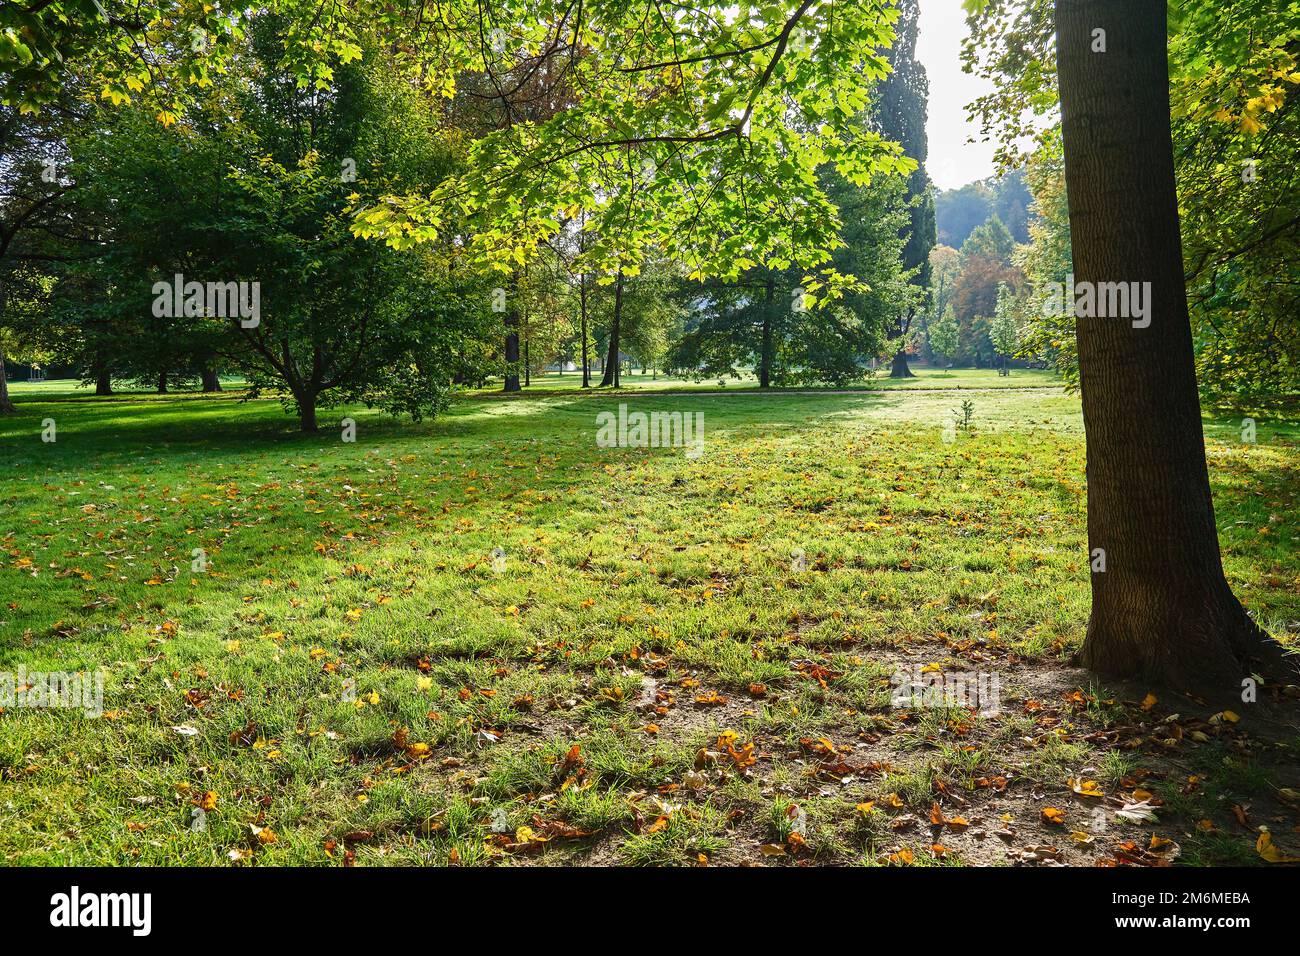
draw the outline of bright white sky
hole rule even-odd
[[[979,138],[978,126],[966,121],[966,104],[993,88],[991,84],[962,72],[960,57],[961,43],[967,33],[965,15],[961,8],[961,0],[919,0],[920,16],[917,56],[927,70],[929,81],[928,145],[929,155],[927,166],[930,177],[940,189],[952,189],[990,176],[994,173],[993,143],[967,143],[968,138]]]

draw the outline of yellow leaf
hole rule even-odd
[[[1295,858],[1286,857],[1272,842],[1271,834],[1265,829],[1261,827],[1261,833],[1256,844],[1256,849],[1259,856],[1266,861],[1272,863],[1281,863],[1300,862]]]
[[[1105,796],[1096,780],[1076,780],[1070,779],[1069,783],[1075,793],[1085,797],[1100,798]]]

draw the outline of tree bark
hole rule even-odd
[[[505,360],[506,364],[503,392],[517,392],[521,389],[519,376],[520,346],[519,332],[520,318],[517,305],[517,281],[511,281],[509,308],[506,317]]]
[[[770,387],[771,377],[773,333],[773,321],[774,279],[769,275],[766,284],[763,317],[759,378],[760,388],[766,389]]]
[[[609,338],[609,345],[604,374],[600,383],[600,387],[619,387],[621,383],[621,361],[619,357],[619,346],[623,291],[623,276],[620,271],[615,280],[615,300]]]
[[[590,388],[590,376],[589,359],[587,302],[586,273],[581,273],[580,278],[580,299],[582,388]]]
[[[211,364],[205,363],[200,368],[203,393],[212,393],[221,392],[223,389],[217,372]]]
[[[892,359],[890,378],[911,378],[916,377],[908,366],[905,341],[915,314],[909,310],[906,318],[901,324],[900,336],[904,340],[900,343],[900,347]]]
[[[318,433],[317,408],[317,395],[303,393],[296,396],[300,423],[300,431],[308,433]]]
[[[1076,333],[1087,450],[1088,536],[1092,561],[1092,611],[1079,663],[1108,675],[1155,681],[1220,700],[1240,695],[1243,680],[1263,666],[1285,671],[1280,649],[1249,617],[1227,585],[1222,566],[1207,468],[1185,288],[1170,128],[1166,0],[1057,0],[1055,8],[1066,176],[1076,283],[1150,283],[1146,328],[1129,317],[1077,318]],[[1095,52],[1099,30],[1104,30],[1105,52]],[[1104,571],[1098,569],[1097,556],[1104,553]]]
[[[517,328],[518,320],[517,314],[512,312],[508,314],[506,321],[508,330],[505,341],[505,361],[507,365],[503,390],[507,392],[517,392],[521,390],[520,378],[518,372],[520,358],[519,339]]]
[[[14,413],[16,410],[9,395],[6,366],[6,360],[4,355],[0,352],[0,413]]]
[[[910,378],[917,377],[911,371],[908,363],[905,349],[900,349],[893,357],[891,367],[890,378]]]
[[[159,371],[157,390],[159,394],[168,394],[168,374],[166,370]]]

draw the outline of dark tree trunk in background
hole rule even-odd
[[[9,394],[5,355],[0,351],[0,413],[12,413],[16,411],[13,405]],[[4,285],[0,283],[0,315],[5,311],[6,298]]]
[[[1207,468],[1185,288],[1171,139],[1166,0],[1056,0],[1056,20],[1066,173],[1076,283],[1151,282],[1149,328],[1135,328],[1129,318],[1078,318],[1076,328],[1087,455],[1089,552],[1105,551],[1105,570],[1092,572],[1092,612],[1079,660],[1087,668],[1110,675],[1151,680],[1218,699],[1240,698],[1241,682],[1262,664],[1281,672],[1281,650],[1254,624],[1231,591],[1223,574]],[[1093,52],[1096,29],[1105,30],[1106,52]]]
[[[159,372],[157,390],[159,394],[168,394],[168,372],[165,370]]]
[[[4,355],[0,352],[0,413],[14,413],[16,410],[10,398],[8,387],[7,374],[5,364],[6,360]]]
[[[590,388],[590,374],[589,361],[587,300],[586,276],[584,272],[580,277],[580,304],[581,326],[581,352],[582,388]]]
[[[619,358],[619,346],[623,291],[623,275],[619,273],[615,281],[615,300],[609,338],[609,344],[604,374],[600,383],[600,387],[619,387],[621,383],[620,375],[621,367],[621,362]]]
[[[508,392],[515,392],[520,391],[520,380],[518,372],[520,353],[518,330],[518,315],[513,310],[507,314],[506,324],[507,330],[505,342],[505,361],[507,365],[503,391]]]
[[[906,351],[901,349],[893,356],[891,367],[890,377],[895,379],[900,378],[908,378],[917,377],[911,371],[908,365]]]
[[[901,318],[899,327],[901,340],[900,347],[892,359],[890,377],[895,379],[916,377],[911,371],[908,365],[906,350],[906,338],[914,317],[914,312],[909,310],[905,318]]]
[[[919,270],[910,282],[924,291],[925,300],[930,298],[931,272],[929,256],[936,243],[936,227],[934,201],[926,171],[928,140],[926,126],[928,111],[928,83],[925,66],[915,57],[919,36],[920,0],[899,0],[895,42],[887,52],[893,70],[881,84],[875,109],[879,126],[886,139],[899,142],[905,155],[917,161],[917,167],[909,176],[907,198],[912,205],[902,257],[902,268]],[[890,378],[913,378],[906,357],[906,337],[915,313],[911,310],[901,323],[899,348],[892,360]]]
[[[505,362],[507,366],[505,372],[503,392],[520,392],[519,362],[520,358],[520,345],[519,332],[520,318],[517,306],[517,281],[512,278],[509,296],[508,310],[506,314]]]
[[[771,376],[773,337],[774,279],[769,276],[766,283],[763,317],[761,349],[759,374],[760,388],[770,388]]]
[[[525,332],[525,338],[523,344],[524,353],[523,358],[523,363],[525,380],[524,382],[525,386],[531,386],[531,371],[530,344]]]
[[[219,376],[215,369],[211,364],[206,363],[201,366],[200,373],[201,371],[202,391],[205,393],[214,393],[223,391]]]
[[[111,379],[111,373],[105,368],[101,367],[96,370],[96,387],[95,394],[98,396],[108,396],[113,394]]]
[[[314,433],[318,432],[317,409],[317,395],[303,393],[296,396],[300,423],[300,430],[309,433]]]

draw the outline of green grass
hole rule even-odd
[[[918,365],[913,367],[914,379],[890,379],[887,368],[877,372],[862,383],[846,387],[847,391],[872,391],[902,389],[927,389],[1056,388],[1060,383],[1053,372],[1039,370],[1015,369],[1007,376],[1002,376],[994,369],[954,369],[950,371]],[[757,374],[746,369],[739,378],[682,378],[638,369],[632,373],[624,372],[621,378],[622,390],[683,391],[757,391],[759,387]],[[531,391],[544,393],[581,391],[581,372],[547,372],[532,376]],[[598,385],[602,373],[594,366],[589,374],[592,385]],[[489,395],[499,391],[500,385],[496,384],[475,393]]]
[[[1081,639],[1088,609],[1082,428],[1077,399],[1045,384],[1042,373],[1016,372],[1008,379],[967,371],[851,394],[577,393],[570,375],[554,394],[462,399],[433,424],[397,423],[358,408],[326,414],[319,436],[299,435],[274,401],[138,393],[100,400],[65,383],[14,384],[20,414],[0,419],[0,670],[103,670],[106,715],[14,708],[0,715],[0,860],[10,863],[277,864],[611,863],[879,863],[906,846],[920,863],[997,863],[1014,847],[1056,841],[1073,863],[1106,856],[1114,839],[1080,849],[1036,820],[1041,802],[1068,808],[1071,829],[1089,810],[1065,782],[1086,775],[1121,793],[1137,770],[1201,774],[1200,794],[1298,786],[1293,749],[1271,748],[1182,768],[1183,751],[1114,757],[1089,732],[1143,717],[1061,664]],[[1261,419],[1257,444],[1241,445],[1234,421],[1206,422],[1226,572],[1245,604],[1278,635],[1294,634],[1300,614],[1300,563],[1294,541],[1299,427]],[[1001,716],[890,709],[889,677],[899,665],[1005,673]],[[595,415],[623,402],[635,409],[704,413],[705,450],[597,448]],[[1233,831],[1226,804],[1191,800],[1159,825],[1200,863],[1254,856],[1252,834]],[[942,440],[961,399],[974,401],[973,433]],[[1231,726],[1185,748],[1187,761],[1236,741]],[[931,834],[931,803],[972,826]],[[217,794],[203,831],[190,830],[195,801]],[[342,442],[339,419],[357,420],[357,442]],[[972,833],[1015,828],[1014,845]],[[1205,812],[1216,826],[1199,844],[1194,825]],[[1083,709],[1061,697],[1072,687],[1091,695]],[[978,784],[999,774],[1012,778],[1004,793]],[[875,799],[887,822],[853,809]],[[853,772],[816,748],[824,737]],[[54,419],[58,441],[41,441],[44,420]],[[1295,843],[1286,826],[1272,826],[1277,844]]]

